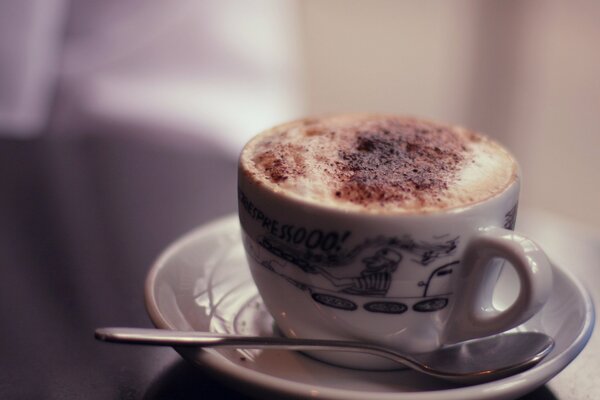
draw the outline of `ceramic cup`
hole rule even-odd
[[[347,211],[313,204],[281,194],[255,182],[240,162],[238,188],[239,214],[244,244],[251,273],[261,296],[282,334],[291,337],[354,340],[383,344],[407,352],[427,352],[451,343],[500,333],[521,324],[539,311],[549,296],[552,284],[551,266],[544,252],[531,240],[513,231],[516,217],[520,183],[518,176],[505,190],[491,198],[467,207],[423,214],[387,214]],[[520,284],[516,299],[507,309],[499,310],[494,307],[492,296],[501,266],[507,260],[515,270]],[[379,360],[357,360],[355,356],[322,353],[312,355],[330,362],[361,368],[384,368],[389,365]]]

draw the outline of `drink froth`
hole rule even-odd
[[[265,185],[276,192],[316,204],[348,211],[363,210],[378,213],[417,213],[432,212],[470,205],[487,199],[501,192],[517,178],[517,165],[513,157],[502,147],[485,136],[465,129],[413,118],[387,115],[365,114],[346,114],[319,118],[305,119],[278,126],[258,135],[247,144],[241,155],[242,170],[256,183]]]

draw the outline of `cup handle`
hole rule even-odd
[[[550,295],[553,279],[552,267],[545,253],[531,240],[513,231],[497,227],[491,227],[484,230],[469,242],[465,251],[459,278],[461,288],[446,329],[444,343],[453,343],[479,337],[497,334],[515,327],[529,319],[540,310]],[[495,273],[489,269],[490,261],[495,258],[504,259],[512,264],[517,273],[520,283],[520,289],[516,299],[506,310],[500,311],[492,306],[492,295],[499,271]]]

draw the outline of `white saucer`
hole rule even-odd
[[[186,359],[199,365],[254,395],[273,395],[293,397],[332,399],[429,399],[509,399],[521,396],[545,383],[570,363],[585,346],[592,332],[594,321],[594,312],[591,300],[584,287],[565,271],[555,267],[554,289],[549,301],[538,315],[516,329],[523,331],[542,331],[552,336],[556,343],[554,351],[536,367],[520,374],[494,382],[471,386],[459,386],[441,381],[407,370],[381,372],[345,369],[321,363],[296,352],[275,350],[262,350],[214,349],[200,350],[177,348],[178,352]],[[199,228],[172,244],[161,256],[151,269],[146,282],[146,304],[153,323],[159,328],[273,336],[273,322],[263,305],[248,271],[241,241],[237,216],[232,215]],[[509,298],[514,290],[511,273],[506,272],[501,279],[496,294],[500,302]]]

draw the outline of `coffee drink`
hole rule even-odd
[[[305,119],[278,126],[260,134],[248,143],[242,152],[240,163],[245,174],[258,184],[265,185],[273,191],[318,205],[351,211],[355,210],[379,213],[426,213],[468,206],[486,200],[503,191],[517,179],[518,168],[515,160],[505,149],[484,135],[461,128],[408,117],[372,114],[345,114],[319,118]]]
[[[245,147],[240,157],[238,175],[238,204],[241,232],[250,271],[262,299],[283,335],[292,337],[355,340],[381,344],[409,352],[427,352],[447,344],[500,333],[519,325],[540,310],[552,289],[552,267],[544,253],[534,242],[514,231],[520,186],[518,163],[504,148],[485,136],[466,129],[413,118],[378,114],[345,114],[300,120],[270,129],[253,138]],[[513,304],[504,310],[494,309],[493,294],[504,260],[508,260],[518,275],[518,293]],[[387,368],[380,360],[324,352],[311,355],[331,363],[362,368]]]

